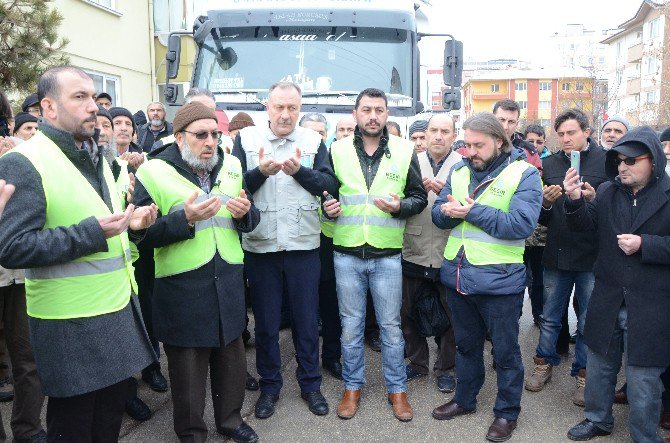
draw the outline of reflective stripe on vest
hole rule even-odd
[[[198,186],[184,177],[171,165],[161,159],[153,159],[143,164],[137,171],[137,178],[143,185],[164,216],[184,209],[184,203],[196,190],[199,194],[194,203],[200,203],[217,196],[223,204],[215,216],[209,219],[195,222],[195,238],[177,242],[154,250],[155,274],[157,278],[170,276],[194,270],[208,263],[217,251],[223,260],[229,263],[239,264],[243,263],[243,255],[236,226],[231,214],[225,206],[229,199],[239,195],[242,185],[242,171],[240,161],[235,157],[225,153],[222,165],[217,177],[212,179],[212,183],[217,183],[207,195]]]
[[[335,246],[354,247],[366,244],[382,249],[402,249],[405,220],[394,218],[389,214],[380,210],[374,203],[375,198],[390,201],[389,194],[394,193],[403,199],[407,175],[412,157],[413,149],[411,144],[393,136],[389,141],[388,148],[391,156],[383,155],[374,179],[369,190],[359,164],[358,157],[352,136],[333,143],[331,153],[335,173],[341,184],[339,193],[342,212],[336,220],[333,240]]]
[[[523,256],[525,243],[525,239],[509,240],[495,238],[476,226],[464,220],[452,230],[445,247],[444,255],[445,259],[450,260],[454,259],[462,247],[468,261],[474,265],[485,265],[523,263]],[[509,207],[512,197],[517,189],[523,174],[530,165],[524,161],[519,160],[511,163],[494,179],[476,200],[478,204],[486,205],[505,212],[509,212]],[[470,171],[467,165],[453,171],[451,178],[452,196],[463,204],[469,193],[470,177]]]
[[[31,317],[46,319],[64,319],[90,317],[119,311],[127,305],[132,291],[137,291],[130,256],[130,243],[126,232],[106,240],[108,251],[91,254],[63,264],[26,269],[26,310]],[[101,159],[105,184],[110,194],[113,212],[109,208],[88,181],[54,143],[42,133],[38,133],[13,151],[23,155],[30,161],[40,175],[46,201],[46,215],[43,230],[73,226],[92,216],[101,217],[122,212],[123,198],[118,192],[111,170],[106,161]]]

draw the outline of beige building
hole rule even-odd
[[[65,50],[72,64],[83,68],[93,78],[97,92],[107,92],[112,96],[114,105],[124,106],[133,112],[141,109],[145,110],[147,105],[158,97],[154,72],[153,23],[153,0],[54,0],[53,7],[63,15],[63,21],[60,27],[60,34],[70,40]]]

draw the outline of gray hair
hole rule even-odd
[[[279,81],[281,82],[277,82],[270,86],[269,90],[269,94],[273,94],[271,93],[276,89],[294,89],[299,93],[297,94],[302,95],[302,92],[300,86],[295,83],[286,81]]]
[[[502,125],[492,112],[480,112],[468,118],[463,124],[463,130],[470,130],[482,133],[494,139],[501,140],[502,144],[501,150],[505,153],[511,152],[512,148],[512,144],[507,135]]]
[[[193,98],[199,96],[206,96],[210,98],[216,102],[214,94],[206,88],[191,87],[185,97],[185,104],[191,103]]]
[[[157,104],[161,106],[163,111],[166,112],[166,110],[165,106],[162,102],[158,101],[153,101],[155,102],[151,102],[147,107],[147,112],[148,114],[148,110],[152,105]]]
[[[321,114],[316,112],[312,112],[306,114],[300,119],[299,124],[301,127],[305,123],[310,121],[322,123],[327,125],[327,121],[325,117]]]

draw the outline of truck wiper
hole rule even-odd
[[[351,97],[356,97],[358,94],[358,92],[350,91],[315,91],[307,92],[303,91],[302,97],[322,97],[335,96],[344,98],[354,103],[356,101]]]

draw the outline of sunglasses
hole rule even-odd
[[[210,134],[212,138],[216,140],[220,139],[221,135],[221,131],[210,131],[212,132],[204,131],[194,132],[185,130],[182,132],[186,132],[194,135],[196,139],[201,140],[206,140]]]
[[[647,159],[650,157],[648,156],[643,156],[639,157],[627,157],[623,159],[616,157],[612,160],[616,166],[619,166],[622,162],[625,164],[629,166],[631,166],[635,165],[638,160]]]

